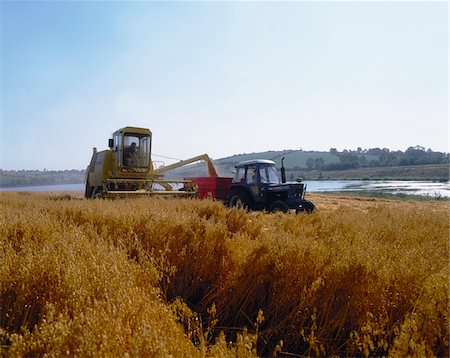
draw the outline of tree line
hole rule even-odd
[[[329,152],[335,155],[339,158],[339,162],[326,163],[323,158],[308,158],[306,161],[306,167],[311,170],[342,170],[369,167],[378,167],[401,166],[415,165],[438,164],[449,164],[449,153],[435,152],[430,149],[426,150],[423,146],[419,146],[409,147],[405,152],[399,151],[391,151],[387,148],[379,149],[381,148],[361,149],[360,147],[355,150],[345,150],[338,152],[336,148],[331,148]]]
[[[69,170],[51,171],[44,169],[43,171],[37,170],[13,170],[9,171],[0,169],[0,187],[7,187],[30,186],[43,185],[66,184],[74,184],[83,183],[85,172],[84,170]]]

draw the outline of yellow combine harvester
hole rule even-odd
[[[139,194],[186,196],[194,196],[196,192],[194,182],[183,180],[163,180],[163,173],[182,166],[199,161],[207,162],[209,176],[217,178],[217,173],[212,162],[207,154],[202,155],[159,168],[154,168],[151,158],[151,146],[152,134],[149,129],[127,126],[114,132],[113,138],[108,141],[109,149],[98,152],[94,147],[91,161],[86,171],[86,181],[85,198],[125,196]]]

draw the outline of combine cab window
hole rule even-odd
[[[150,137],[145,135],[131,134],[125,134],[124,137],[123,162],[124,166],[139,167],[148,167],[150,160]]]

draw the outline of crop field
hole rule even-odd
[[[251,213],[225,208],[222,204],[207,200],[145,198],[121,200],[86,200],[67,195],[28,193],[0,193],[0,356],[60,356],[231,357],[275,356],[288,357],[311,356],[448,356],[449,342],[448,302],[449,264],[449,201],[405,201],[341,196],[309,195],[319,209],[311,215]]]

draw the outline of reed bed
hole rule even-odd
[[[70,195],[49,195],[25,193],[1,193],[0,201],[0,356],[188,356],[192,357],[305,356],[448,356],[449,336],[448,314],[449,230],[448,201],[405,202],[368,198],[354,198],[318,195],[312,196],[319,209],[311,215],[257,213],[225,208],[222,204],[210,201],[149,198],[118,200],[83,200]]]

